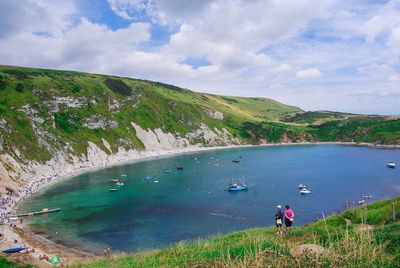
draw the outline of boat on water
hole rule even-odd
[[[154,183],[158,183],[159,181],[158,180],[154,180]]]
[[[307,194],[311,194],[311,191],[309,189],[305,188],[304,188],[300,190],[300,194],[304,194],[303,195]]]
[[[147,181],[148,181],[152,180],[152,176],[148,175],[145,177],[146,182]]]
[[[173,171],[171,169],[167,168],[163,168],[163,172],[166,173],[170,173]]]
[[[115,192],[119,190],[115,188],[111,188],[110,190],[109,188],[109,192]]]
[[[248,188],[248,186],[247,185],[243,183],[239,184],[235,183],[233,183],[229,185],[227,190],[232,192],[239,191],[247,190]]]
[[[396,163],[395,163],[391,161],[387,162],[386,166],[389,168],[396,168]]]
[[[365,203],[365,202],[364,198],[363,200],[359,200],[358,203],[359,205],[360,203],[360,205]]]
[[[117,182],[116,185],[119,186],[124,186],[124,183],[122,182]]]
[[[228,186],[227,190],[233,192],[247,190],[248,188],[249,187],[245,184],[244,179],[244,177],[241,183],[234,183],[232,179],[232,183],[229,185]]]
[[[221,165],[218,163],[219,162],[213,164],[214,167],[219,167]]]
[[[234,163],[239,163],[241,161],[239,159],[235,159],[231,161]]]
[[[126,174],[122,174],[121,177],[126,177],[128,175]]]
[[[299,184],[298,188],[301,189],[307,188],[309,187],[305,184]]]
[[[371,195],[363,195],[362,198],[366,199],[370,199],[374,197]]]
[[[176,164],[176,169],[179,170],[183,170],[183,166],[182,166],[177,163]]]
[[[115,183],[119,182],[119,179],[110,179],[110,182]]]

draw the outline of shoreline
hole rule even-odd
[[[400,145],[377,145],[370,143],[342,142],[302,142],[300,143],[278,143],[254,145],[250,144],[206,147],[196,147],[194,146],[181,149],[166,150],[160,151],[139,151],[138,156],[127,159],[117,160],[111,163],[76,167],[71,171],[66,172],[60,171],[49,178],[43,178],[43,176],[37,176],[15,191],[19,195],[13,199],[10,207],[4,211],[8,212],[17,211],[20,204],[32,195],[52,184],[72,178],[84,173],[94,172],[112,167],[131,164],[143,161],[149,161],[164,157],[169,157],[184,154],[192,154],[206,151],[241,148],[258,147],[293,146],[308,145],[339,145],[360,146],[381,149],[400,149]],[[43,261],[39,261],[39,255],[45,254],[51,257],[54,253],[61,258],[63,264],[70,264],[70,261],[86,261],[95,259],[100,257],[89,253],[70,248],[47,239],[36,234],[27,227],[11,227],[5,224],[3,232],[4,236],[1,241],[2,243],[2,251],[6,246],[10,248],[18,246],[22,246],[35,249],[35,253],[24,254],[25,259],[17,259],[16,261],[26,263],[26,259],[29,259],[28,263],[37,265],[40,267],[45,267],[49,264]],[[13,243],[14,240],[20,241],[17,243]],[[9,241],[4,245],[5,241]],[[29,258],[25,257],[29,254]]]

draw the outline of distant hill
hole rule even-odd
[[[222,96],[195,92],[163,83],[120,77],[77,72],[6,66],[0,66],[0,168],[1,184],[16,186],[25,178],[34,175],[55,173],[60,168],[75,168],[84,163],[90,163],[94,166],[100,163],[107,163],[130,157],[136,152],[179,149],[194,146],[211,146],[233,144],[250,144],[311,141],[343,141],[370,142],[380,144],[400,144],[400,122],[397,117],[369,116],[322,111],[316,112],[306,112],[297,107],[283,104],[271,99]]]

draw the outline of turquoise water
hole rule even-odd
[[[22,210],[29,211],[40,209],[60,207],[63,211],[45,216],[34,216],[27,221],[33,230],[57,242],[82,249],[96,251],[109,247],[114,250],[127,252],[164,246],[176,242],[249,228],[274,225],[273,217],[276,204],[290,204],[296,215],[295,225],[299,225],[319,219],[323,211],[325,215],[343,210],[354,201],[360,200],[362,194],[370,194],[374,196],[373,200],[393,197],[400,194],[400,169],[387,169],[385,163],[390,160],[400,163],[400,150],[384,149],[339,145],[301,145],[288,146],[245,148],[222,150],[180,155],[111,168],[81,175],[71,179],[54,184],[31,197],[22,206]],[[233,193],[224,191],[233,178],[244,178],[249,187],[248,191]],[[121,178],[126,185],[115,192],[109,192],[109,188],[116,188],[109,180],[116,177]],[[299,195],[297,186],[301,183],[308,184],[313,194],[305,196]],[[175,162],[185,167],[183,171],[176,171]],[[162,173],[164,167],[172,168],[172,172],[167,174]],[[219,159],[220,166],[215,168],[212,158]],[[231,162],[242,155],[240,163]],[[154,177],[150,182],[144,179],[148,175]],[[194,157],[200,158],[197,162]]]

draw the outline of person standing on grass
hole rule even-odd
[[[285,208],[286,208],[284,212],[285,220],[285,229],[286,233],[291,233],[292,229],[292,225],[294,220],[294,213],[292,209],[290,209],[289,205],[286,205]]]
[[[277,208],[277,211],[275,215],[275,222],[277,229],[277,235],[281,235],[283,234],[282,227],[283,218],[284,216],[280,205],[277,205],[276,210]]]

